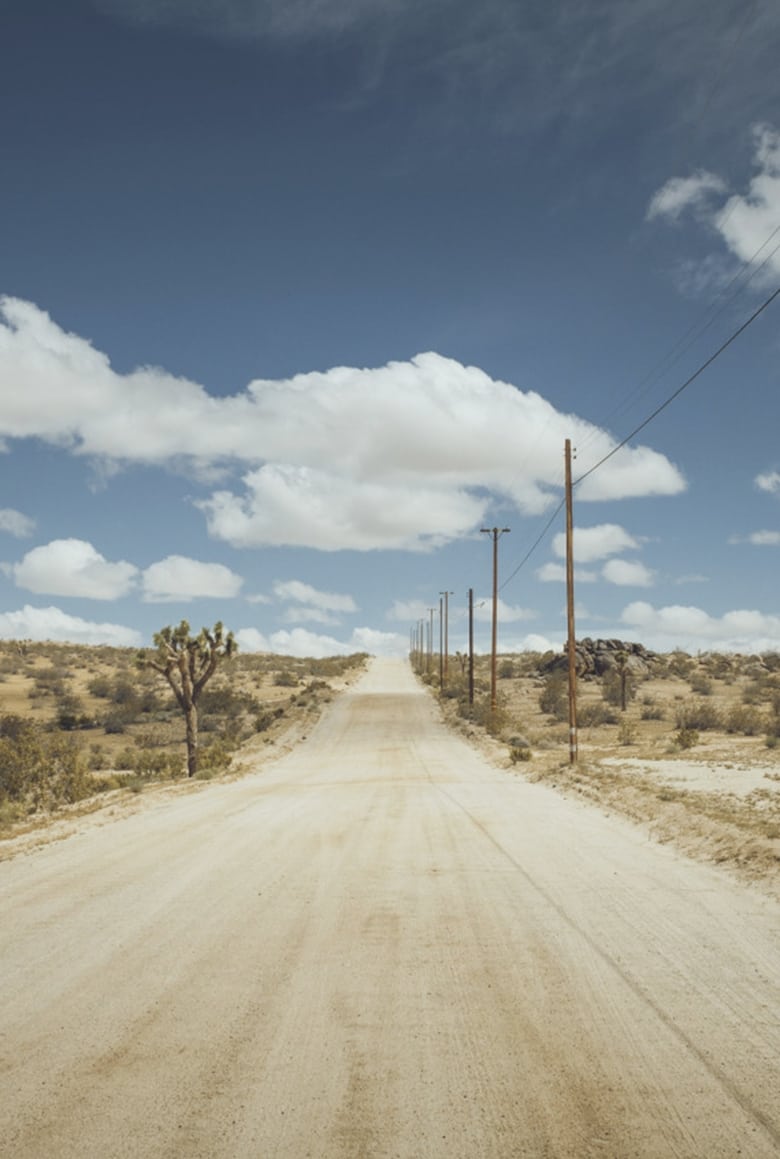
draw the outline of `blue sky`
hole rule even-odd
[[[780,10],[773,0],[701,0],[482,0],[5,0],[0,58],[3,141],[0,189],[0,637],[144,644],[159,627],[185,617],[196,627],[222,619],[245,648],[305,655],[406,650],[410,626],[450,590],[450,648],[464,648],[467,589],[476,592],[478,649],[489,648],[491,549],[480,527],[510,527],[500,542],[500,649],[561,647],[565,633],[561,511],[526,560],[561,499],[566,437],[576,446],[575,478],[588,471],[672,394],[780,285],[780,120],[776,76]],[[679,398],[575,489],[577,635],[635,639],[654,649],[761,651],[780,648],[779,298]]]

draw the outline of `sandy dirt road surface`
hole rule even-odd
[[[255,775],[170,799],[148,800],[141,811],[0,864],[0,1152],[15,1159],[113,1159],[142,1156],[217,1159],[569,1157],[757,1158],[780,1156],[780,910],[774,901],[652,843],[630,825],[490,765],[440,724],[436,707],[400,661],[374,661],[364,677],[333,704],[305,743]]]

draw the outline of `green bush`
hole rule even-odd
[[[16,716],[0,717],[0,799],[22,803],[31,811],[55,808],[59,805],[76,801],[88,795],[93,789],[81,749],[73,739],[47,732],[35,723]]]

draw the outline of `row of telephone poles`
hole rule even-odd
[[[491,535],[493,547],[491,660],[491,711],[495,711],[497,695],[496,680],[497,658],[498,556],[498,541],[501,535],[508,533],[510,528],[481,528],[482,533]],[[422,618],[412,627],[410,637],[410,650],[418,666],[425,666],[430,674],[433,670],[433,651],[435,607],[429,607],[427,619]],[[448,590],[439,593],[439,683],[442,690],[447,686],[449,661],[449,597],[456,593]],[[474,591],[469,587],[468,594],[468,681],[469,703],[473,704],[474,696]]]
[[[572,453],[571,442],[567,438],[565,445],[566,555],[568,683],[569,722],[569,760],[573,765],[577,759],[576,684],[576,670],[574,589],[572,476],[571,465]],[[491,714],[497,710],[498,592],[498,541],[502,535],[509,533],[510,528],[481,528],[481,533],[490,536],[492,541],[492,606],[491,629]],[[419,619],[410,630],[410,653],[416,666],[432,675],[434,666],[434,619],[436,606],[428,608],[428,617]],[[439,593],[438,611],[439,615],[439,684],[441,691],[447,687],[449,659],[449,599],[454,593],[448,590]],[[470,705],[474,703],[474,589],[468,588],[468,695]]]

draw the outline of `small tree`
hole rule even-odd
[[[150,667],[164,676],[171,688],[185,718],[188,774],[190,778],[196,776],[198,761],[198,716],[197,705],[204,687],[223,658],[231,658],[238,649],[231,631],[225,635],[222,623],[217,622],[212,630],[203,628],[197,637],[191,636],[189,624],[184,619],[177,628],[166,627],[154,635],[153,640],[157,650],[152,656],[143,651],[138,653],[137,660],[140,667]]]

